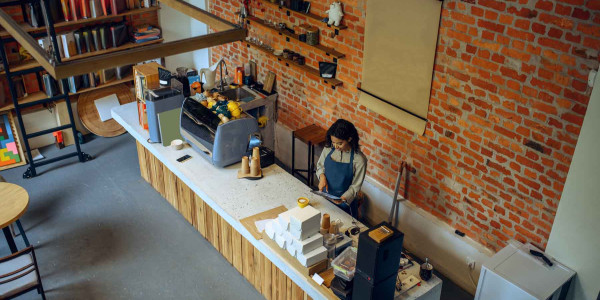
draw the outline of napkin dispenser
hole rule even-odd
[[[259,130],[257,122],[252,116],[242,113],[239,119],[231,120],[226,123],[222,123],[218,116],[198,102],[191,98],[187,98],[183,103],[180,121],[180,132],[185,141],[203,157],[217,167],[224,167],[239,162],[246,153],[250,136],[258,132]]]

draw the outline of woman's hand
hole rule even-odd
[[[318,188],[320,192],[321,191],[328,190],[328,186],[327,181],[325,174],[321,174],[319,180]]]

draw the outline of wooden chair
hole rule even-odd
[[[0,259],[0,299],[11,299],[35,289],[41,294],[42,300],[46,299],[41,280],[38,266],[34,250],[32,246],[26,248],[9,256]]]

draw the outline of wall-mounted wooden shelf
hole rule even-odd
[[[87,24],[107,20],[109,20],[126,16],[145,13],[147,12],[156,11],[160,8],[158,6],[154,6],[149,8],[142,8],[131,10],[129,10],[117,15],[111,15],[94,18],[80,19],[76,21],[63,21],[55,23],[55,30],[58,32],[60,28],[76,25]],[[32,33],[38,32],[42,32],[46,30],[45,26],[35,28],[24,22],[21,26],[24,31]],[[0,32],[0,38],[10,37],[10,35],[5,29]]]
[[[320,79],[321,81],[335,89],[336,86],[342,86],[343,82],[337,79],[333,78],[329,79],[320,77],[319,69],[318,70],[306,65],[300,65],[289,59],[283,58],[282,56],[278,56],[274,54],[270,51],[264,48],[249,42],[244,41],[243,43],[248,47],[257,49],[275,58],[279,61],[283,63],[287,66],[292,66],[300,70],[304,71],[313,76]]]
[[[291,32],[287,30],[277,28],[269,25],[263,20],[259,18],[252,16],[248,16],[247,20],[252,23],[257,24],[278,33],[280,35],[285,35],[286,37],[294,39],[300,42],[298,35]],[[310,45],[303,42],[301,43],[324,52],[328,56],[333,56],[335,59],[339,59],[345,57],[345,54],[339,52],[334,49],[320,44],[314,45]]]
[[[315,14],[309,12],[309,13],[300,12],[292,10],[286,7],[283,7],[275,3],[271,3],[270,1],[266,0],[262,0],[261,2],[265,4],[278,9],[282,11],[285,11],[286,15],[295,14],[300,16],[304,16],[318,21],[324,24],[325,26],[330,27],[335,29],[335,34],[338,34],[339,30],[347,29],[347,26],[345,25],[340,24],[339,26],[328,25],[327,23],[322,22],[322,20],[326,17],[319,16]]]
[[[163,38],[143,43],[136,43],[130,42],[115,48],[108,48],[108,49],[89,52],[78,55],[72,56],[69,58],[62,58],[63,62],[71,61],[88,57],[120,51],[128,49],[141,47],[149,45],[163,42]],[[34,60],[31,60],[15,66],[11,66],[10,70],[13,72],[25,70],[41,66],[39,63]],[[1,71],[0,74],[1,75],[5,74],[5,71]]]
[[[131,75],[121,79],[114,79],[99,86],[82,89],[74,93],[69,93],[70,97],[71,96],[79,94],[97,89],[111,86],[126,82],[133,81],[133,76]],[[19,98],[18,101],[20,104],[24,104],[34,102],[48,97],[45,92],[37,92],[22,98]],[[14,109],[14,104],[10,104],[0,108],[0,112],[9,110]],[[73,103],[73,99],[72,100]]]

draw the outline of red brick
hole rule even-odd
[[[562,30],[552,27],[548,32],[548,36],[552,37],[553,38],[559,39],[561,38],[563,33]]]
[[[552,15],[545,13],[541,13],[538,19],[544,23],[551,24],[555,25],[564,29],[572,29],[574,25],[573,21],[567,18],[561,18],[554,15]]]
[[[581,35],[575,35],[570,32],[567,32],[565,38],[568,41],[575,43],[580,43],[581,41]],[[600,30],[600,27],[599,28]]]
[[[577,7],[575,7],[572,14],[572,17],[584,20],[588,20],[590,17],[590,12]]]
[[[536,3],[535,8],[544,10],[548,11],[552,11],[553,7],[553,2],[551,1],[542,0],[538,0]]]
[[[491,8],[496,10],[503,11],[506,9],[506,5],[503,1],[487,0],[478,0],[478,4],[483,6]]]
[[[562,5],[559,3],[557,3],[555,9],[555,13],[560,14],[558,15],[570,16],[572,8],[569,6]]]
[[[583,44],[586,47],[594,49],[600,49],[600,40],[591,38],[589,37],[584,37]]]
[[[525,18],[527,18],[531,19],[537,17],[538,13],[537,11],[529,9],[529,8],[522,7],[521,9],[517,9],[516,7],[509,7],[507,11],[512,14]]]
[[[571,46],[569,44],[556,40],[541,37],[537,40],[540,45],[548,47],[565,52],[568,52]]]
[[[505,28],[505,26],[503,25],[488,21],[481,19],[479,19],[477,24],[478,24],[479,27],[485,28],[496,32],[503,33]]]
[[[546,26],[542,24],[538,23],[533,23],[532,26],[532,30],[536,33],[541,34],[545,34]]]
[[[561,115],[561,119],[574,124],[577,125],[581,126],[583,122],[583,117],[569,113],[564,113],[566,114]]]
[[[473,77],[472,79],[471,77],[471,82],[475,85],[479,87],[494,93],[498,92],[497,91],[497,86],[479,79]]]
[[[587,8],[593,10],[600,10],[600,0],[589,0],[586,5]]]

